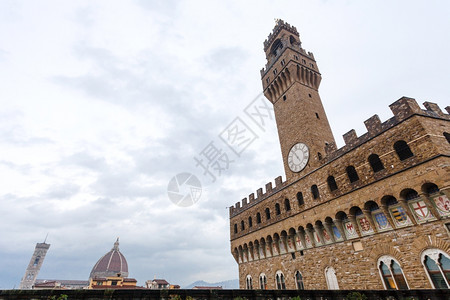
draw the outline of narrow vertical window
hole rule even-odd
[[[290,211],[291,210],[290,203],[290,202],[288,198],[286,198],[285,201],[285,209],[286,211]]]
[[[303,279],[301,273],[298,271],[296,271],[295,276],[295,280],[297,289],[299,290],[303,290],[304,288]]]
[[[394,145],[394,149],[396,152],[400,160],[402,161],[414,155],[411,150],[407,143],[405,141],[401,140],[402,141],[397,141]]]
[[[334,176],[329,176],[327,179],[328,186],[330,190],[330,191],[334,191],[338,189],[337,184],[335,180]]]
[[[238,230],[237,224],[234,224],[234,232],[235,234],[239,231]]]
[[[346,169],[347,174],[349,179],[351,183],[355,182],[359,180],[359,177],[354,166],[348,166]]]
[[[378,172],[384,169],[383,163],[381,161],[378,155],[376,154],[372,154],[368,157],[368,161],[374,173]]]
[[[311,192],[313,196],[313,199],[318,199],[320,195],[319,196],[319,191],[317,185],[313,185],[312,187],[311,185]]]
[[[248,220],[249,227],[252,227],[252,217],[249,217]]]
[[[270,210],[271,209],[267,208],[265,210],[266,215],[266,219],[269,220],[270,218]]]
[[[298,205],[300,206],[304,204],[304,201],[302,192],[298,192],[296,196],[297,197]]]
[[[277,203],[276,202],[275,207],[276,215],[280,215],[281,213],[280,205]]]
[[[260,224],[261,222],[261,214],[258,212],[256,216],[257,222],[257,224]]]
[[[245,224],[243,220],[241,222],[241,230],[245,230]]]

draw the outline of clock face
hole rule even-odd
[[[307,146],[303,143],[298,143],[293,146],[289,152],[288,157],[288,164],[291,171],[295,172],[299,172],[304,169],[309,159],[309,150]]]

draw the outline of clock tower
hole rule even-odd
[[[264,94],[273,105],[275,114],[286,176],[287,180],[295,179],[303,176],[318,167],[321,159],[325,156],[325,146],[330,145],[335,145],[335,141],[331,131],[318,91],[321,79],[321,75],[313,54],[304,50],[301,46],[300,38],[296,28],[281,20],[277,20],[273,31],[264,43],[264,49],[267,61],[266,67],[261,70],[261,74]]]

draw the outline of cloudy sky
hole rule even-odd
[[[92,267],[101,256],[111,249],[116,238],[120,236],[120,249],[128,260],[130,277],[137,278],[139,286],[156,276],[183,286],[196,280],[219,281],[238,278],[237,266],[229,251],[228,207],[283,173],[275,123],[269,121],[262,131],[245,119],[244,109],[261,93],[260,70],[265,64],[263,42],[274,27],[274,18],[281,18],[297,27],[305,49],[314,53],[323,78],[320,93],[338,145],[343,146],[342,134],[353,128],[361,135],[365,132],[363,121],[377,113],[383,121],[393,116],[387,106],[402,96],[438,103],[443,108],[449,104],[450,5],[448,1],[114,1],[18,1],[0,0],[0,199],[1,203],[0,250],[0,289],[18,287],[37,241],[42,242],[47,234],[51,246],[38,278],[87,279]],[[172,177],[183,172],[195,174],[203,186],[201,200],[189,207],[180,207],[168,200],[167,187]],[[237,116],[252,126],[256,139],[237,157],[218,137]],[[210,144],[233,160],[214,182],[194,161]]]

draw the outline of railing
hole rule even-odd
[[[450,299],[450,290],[427,290],[423,289],[419,290],[196,290],[190,289],[168,290],[132,289],[127,289],[113,290],[109,289],[103,290],[58,290],[0,290],[0,300],[34,300],[38,299],[47,300],[61,300],[82,299],[91,300],[96,299],[129,300],[174,299],[172,300],[217,299],[228,299],[232,300],[255,299],[287,299],[316,300],[349,299],[353,300],[366,299],[384,299],[388,300],[415,299]]]

